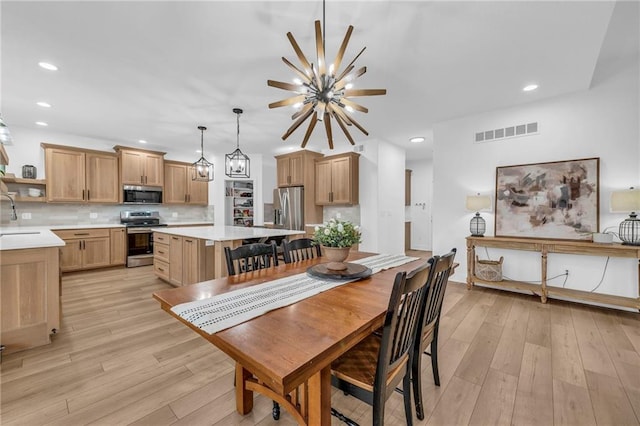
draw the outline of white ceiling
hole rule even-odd
[[[300,144],[306,124],[284,142],[280,138],[291,123],[292,108],[267,109],[269,103],[291,96],[288,92],[266,86],[267,79],[291,81],[294,76],[280,58],[299,63],[285,35],[290,30],[311,62],[315,63],[313,21],[322,18],[322,3],[318,1],[115,2],[1,2],[2,65],[1,112],[8,125],[35,129],[35,121],[47,121],[49,130],[105,140],[136,147],[140,138],[149,141],[145,148],[170,152],[196,152],[200,139],[198,124],[210,128],[205,134],[205,152],[232,152],[236,142],[235,106],[245,110],[240,123],[240,142],[244,152],[271,155]],[[367,73],[358,80],[357,88],[387,88],[387,96],[358,98],[370,111],[357,119],[371,133],[367,138],[354,128],[351,133],[359,144],[375,138],[406,147],[408,160],[431,157],[431,143],[409,144],[411,136],[431,136],[432,123],[471,114],[510,106],[589,88],[615,4],[611,2],[478,2],[328,1],[326,7],[326,46],[328,59],[334,56],[349,23],[355,26],[342,66],[346,65],[366,45],[367,49],[355,64],[367,67]],[[325,130],[317,126],[308,148],[319,150],[327,148]],[[348,143],[334,124],[336,148],[344,148]],[[36,65],[43,60],[57,64],[58,72],[45,71]],[[521,88],[532,81],[541,85],[536,92],[523,93]],[[37,100],[52,103],[50,110],[36,106]]]

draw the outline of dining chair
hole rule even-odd
[[[454,247],[449,253],[441,256],[435,256],[428,260],[429,265],[428,290],[419,314],[420,323],[416,330],[416,334],[411,363],[411,374],[414,392],[414,400],[418,419],[423,420],[424,416],[421,382],[421,360],[423,354],[430,355],[435,386],[440,386],[438,366],[438,334],[441,308],[449,276],[453,268],[456,251]],[[425,351],[430,344],[430,352]]]
[[[277,251],[275,243],[268,244],[258,243],[254,243],[237,247],[235,250],[225,246],[225,255],[228,274],[230,275],[258,270],[274,266],[278,266],[278,262]]]
[[[314,240],[309,238],[299,238],[301,239],[296,239],[289,242],[285,240],[282,242],[283,246],[284,262],[289,263],[311,259],[322,256],[321,255],[320,245],[314,244]]]
[[[408,274],[404,271],[396,274],[381,333],[372,333],[332,363],[332,385],[345,392],[371,405],[373,410],[373,425],[383,425],[385,403],[401,380],[402,381],[404,405],[407,425],[412,425],[410,356],[419,323],[419,313],[427,292],[427,280],[430,270],[429,263],[425,263]],[[350,425],[357,424],[332,408],[332,414]]]

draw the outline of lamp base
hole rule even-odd
[[[484,237],[484,235],[482,234],[473,234],[472,232],[471,236],[474,237]]]
[[[640,246],[640,242],[622,242],[621,245]]]

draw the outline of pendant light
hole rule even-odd
[[[225,154],[225,174],[230,177],[235,177],[250,178],[250,158],[242,152],[239,147],[239,118],[243,111],[241,108],[233,108],[233,112],[237,115],[237,143],[236,150],[229,154]]]
[[[203,132],[208,129],[203,126],[198,126],[198,128],[201,132],[201,155],[200,159],[193,163],[192,166],[193,167],[192,180],[197,181],[213,181],[214,177],[214,173],[213,164],[206,160],[204,156],[203,143]]]

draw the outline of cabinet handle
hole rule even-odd
[[[74,233],[74,236],[86,236],[90,235],[90,233]]]
[[[87,190],[87,201],[91,200],[90,199],[90,190]]]
[[[162,268],[158,267],[158,270],[162,272],[166,271]]]
[[[147,184],[148,177],[145,175],[144,178],[144,183]]]
[[[185,194],[184,197],[184,201],[186,204],[187,200],[187,194]]]
[[[139,176],[141,177],[140,182],[143,183],[144,183],[144,176],[143,175]]]
[[[185,240],[185,242],[191,243],[194,241],[192,240]]]
[[[165,252],[161,250],[158,250],[159,255],[160,254],[164,254]]]
[[[82,250],[82,240],[80,240],[79,243],[79,250]]]
[[[180,238],[178,237],[172,237],[172,239],[177,240]]]
[[[85,191],[83,188],[82,193],[82,200],[85,200]]]
[[[189,193],[187,196],[188,198],[188,202],[190,202],[191,198]]]

